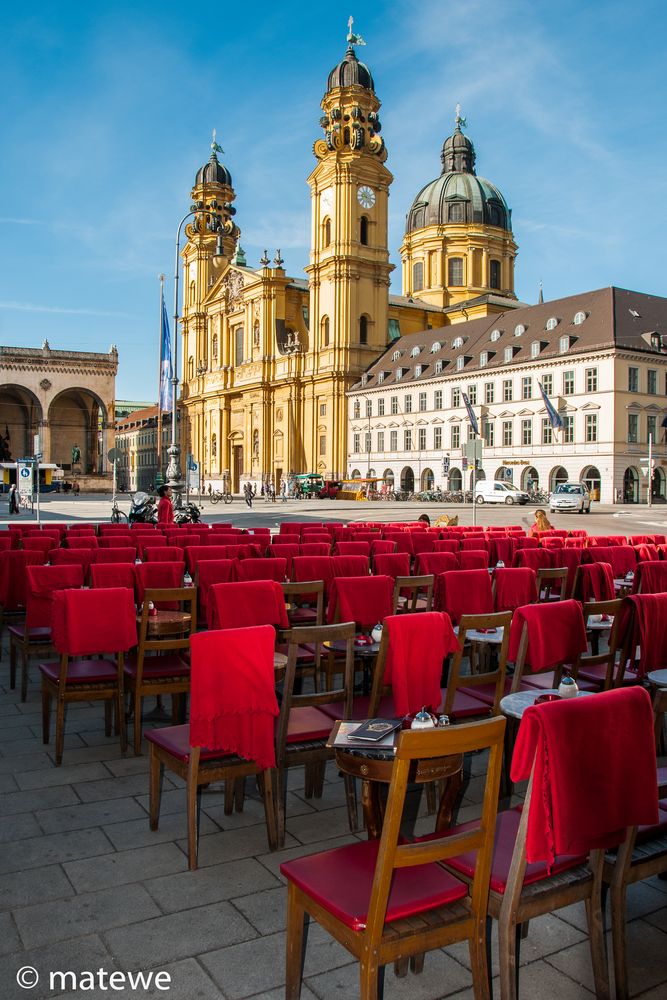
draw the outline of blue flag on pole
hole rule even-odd
[[[562,418],[549,399],[541,383],[538,380],[538,385],[543,401],[545,405],[550,422],[553,429],[563,429],[563,420]]]
[[[466,393],[462,393],[462,398],[467,410],[468,416],[472,427],[475,434],[479,436],[479,425],[468,396]]]
[[[171,346],[168,318],[163,294],[161,292],[161,309],[160,372],[159,406],[162,411],[172,411],[172,380],[173,376]]]

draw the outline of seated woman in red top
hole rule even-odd
[[[174,515],[172,501],[172,488],[166,485],[159,488],[160,499],[157,510],[157,517],[158,523],[174,523]]]

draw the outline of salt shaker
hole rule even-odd
[[[429,729],[435,727],[435,723],[433,718],[424,706],[421,711],[416,714],[411,725],[411,729]]]
[[[496,564],[496,568],[505,568],[505,564],[503,560],[499,559]]]
[[[383,631],[383,627],[381,623],[377,623],[373,628],[371,632],[371,638],[374,643],[380,643],[382,637]]]
[[[576,698],[578,694],[578,687],[575,681],[570,675],[567,674],[562,677],[558,690],[558,694],[560,697],[565,699],[570,698]]]

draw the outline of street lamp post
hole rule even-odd
[[[177,406],[178,376],[178,329],[179,307],[179,261],[180,241],[183,224],[190,218],[202,214],[205,210],[204,202],[198,202],[181,220],[178,226],[175,245],[174,290],[174,313],[172,337],[172,363],[173,367],[172,384],[172,407],[171,440],[167,452],[169,460],[166,470],[167,485],[171,487],[174,494],[176,508],[182,504],[182,491],[183,485],[180,464],[180,455],[181,451],[177,438]],[[218,232],[218,241],[214,257],[223,256],[221,236]]]

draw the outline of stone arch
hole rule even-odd
[[[636,467],[632,466],[625,469],[623,480],[623,503],[638,503],[640,498],[640,478],[639,473]]]
[[[430,490],[434,488],[435,478],[432,468],[425,468],[421,475],[421,490]]]
[[[601,475],[599,470],[596,466],[590,465],[584,468],[581,473],[581,481],[585,482],[592,495],[596,492],[596,498],[599,499],[601,487]]]
[[[659,466],[655,468],[652,479],[651,491],[652,499],[664,502],[667,497],[667,478],[665,474],[665,470]]]
[[[511,482],[513,478],[513,471],[511,467],[507,466],[500,466],[496,471],[494,477],[495,481],[506,482]]]
[[[56,395],[50,404],[48,414],[51,445],[51,460],[74,474],[91,475],[101,475],[106,469],[106,447],[105,432],[108,425],[108,416],[106,406],[99,396],[90,389],[76,386],[67,388]],[[74,460],[77,447],[80,455],[78,463]]]
[[[359,479],[361,478],[361,474],[359,470],[360,469],[354,469],[351,474],[351,478],[354,479]]]
[[[456,468],[451,468],[449,474],[448,486],[451,491],[460,491],[462,488],[462,474],[460,469]]]
[[[550,472],[549,477],[550,491],[552,492],[556,490],[557,486],[568,481],[569,478],[567,470],[562,466],[556,466]]]
[[[390,468],[384,469],[383,477],[389,489],[393,489],[394,481],[394,471]]]
[[[400,481],[400,489],[409,492],[414,492],[415,481],[414,472],[411,466],[405,466],[401,472]]]
[[[36,395],[27,388],[17,384],[0,384],[0,435],[4,443],[0,442],[0,453],[4,457],[0,460],[10,460],[32,455],[34,436],[39,432],[43,419],[42,405]],[[7,430],[10,439],[6,442]]]
[[[539,475],[534,466],[529,466],[524,469],[521,475],[521,489],[526,490],[537,489],[539,486]]]

